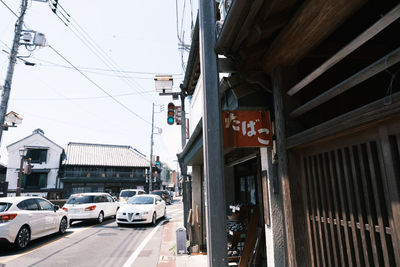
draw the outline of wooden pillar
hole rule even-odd
[[[285,93],[282,82],[282,72],[280,68],[277,68],[273,71],[272,78],[273,95],[275,122],[275,133],[277,145],[278,165],[278,178],[282,185],[282,189],[284,212],[284,217],[286,240],[288,264],[289,267],[297,266],[296,261],[294,236],[293,217],[290,189],[290,183],[288,175],[287,153],[286,146],[286,132],[283,94]]]

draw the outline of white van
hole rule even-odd
[[[124,189],[123,191],[122,189],[119,195],[119,199],[120,205],[125,204],[126,204],[131,197],[138,195],[146,194],[147,193],[143,190],[139,189]]]

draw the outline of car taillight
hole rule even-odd
[[[68,212],[68,208],[64,207],[62,207],[62,210],[66,211],[67,212]]]
[[[90,206],[86,208],[85,207],[85,211],[91,211],[96,209],[96,205],[92,205],[94,206]]]
[[[14,219],[17,215],[18,214],[3,214],[5,215],[0,215],[0,223],[2,223],[10,221]]]

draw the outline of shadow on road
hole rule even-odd
[[[37,248],[43,245],[53,242],[57,240],[65,237],[73,233],[68,231],[62,235],[61,235],[57,233],[53,234],[34,240],[29,243],[27,248],[22,250],[18,250],[14,249],[13,245],[5,241],[0,242],[0,256],[11,256],[19,254],[28,252]]]

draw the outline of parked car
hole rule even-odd
[[[68,226],[68,214],[57,206],[45,199],[40,197],[2,197],[0,200],[0,240],[6,240],[18,249],[23,249],[28,245],[30,241],[44,236],[58,232],[61,234],[65,233]]]
[[[147,195],[138,195],[133,197],[123,206],[118,210],[116,220],[119,226],[126,224],[149,223],[156,224],[157,219],[161,218],[166,216],[166,205],[164,201],[157,195],[145,194]]]
[[[152,194],[160,196],[165,202],[166,204],[170,204],[172,203],[172,199],[170,194],[169,191],[165,190],[154,190],[150,193]]]
[[[74,221],[91,220],[95,220],[99,223],[102,223],[106,217],[111,217],[116,216],[117,211],[119,208],[119,203],[112,198],[112,196],[107,193],[82,193],[78,194],[74,194],[70,196],[62,208],[64,210],[68,212],[70,221],[70,226]]]
[[[139,189],[124,189],[123,191],[122,189],[119,195],[119,201],[121,205],[124,204],[126,204],[130,198],[136,195],[140,195],[145,194],[147,193],[143,190]]]

